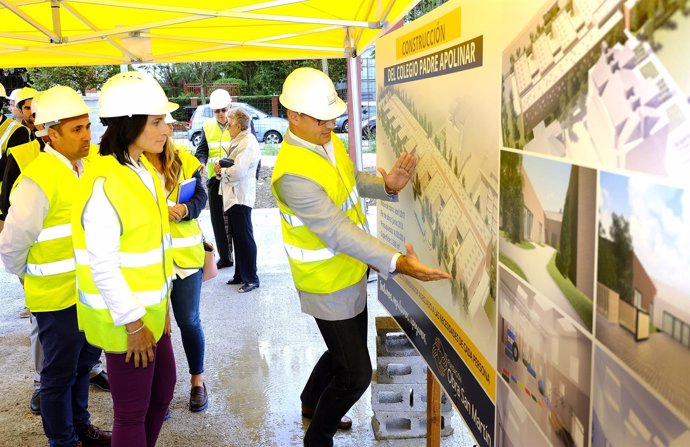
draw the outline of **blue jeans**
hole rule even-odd
[[[190,374],[195,375],[203,373],[204,369],[205,337],[201,324],[199,308],[202,279],[202,271],[200,270],[195,273],[183,279],[178,278],[174,279],[171,295],[171,301],[174,315],[181,333],[182,341],[189,368]]]
[[[316,364],[300,396],[303,404],[315,409],[314,414],[304,438],[304,446],[309,447],[329,447],[333,445],[332,439],[337,430],[338,424],[347,411],[356,403],[369,386],[371,381],[372,369],[367,343],[367,334],[368,312],[366,306],[363,311],[355,317],[345,320],[331,321],[315,319],[326,345],[327,349]]]
[[[101,349],[90,345],[86,340],[83,332],[78,330],[76,305],[59,311],[34,313],[39,327],[39,336],[44,352],[44,363],[41,375],[41,413],[44,430],[51,447],[73,446],[79,440],[75,428],[90,424],[88,405],[89,372],[100,357]]]

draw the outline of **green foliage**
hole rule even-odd
[[[110,77],[119,72],[119,66],[107,65],[105,66],[69,66],[61,67],[29,68],[27,71],[33,87],[40,91],[59,85],[69,86],[83,95],[90,89],[98,89]]]
[[[499,258],[500,262],[528,283],[529,281],[526,275],[519,265],[511,258],[507,256],[502,252],[499,252]]]
[[[417,19],[441,5],[447,2],[447,0],[422,0],[411,10],[405,15],[404,20],[405,23],[408,23]]]
[[[556,265],[559,271],[562,275],[575,281],[577,271],[577,237],[578,233],[577,229],[578,221],[578,180],[579,166],[573,166],[571,170],[569,182],[564,205],[560,240],[556,260]]]
[[[556,265],[555,260],[556,254],[554,254],[547,265],[547,271],[571,305],[580,318],[587,329],[592,330],[593,306],[592,299],[588,297],[581,291],[567,278],[560,274]]]
[[[523,212],[524,202],[522,190],[523,188],[522,165],[522,155],[510,152],[502,152],[500,162],[500,183],[501,187],[500,196],[500,211],[503,228],[508,232],[511,242],[516,243],[520,242],[522,238]]]
[[[240,86],[240,90],[244,90],[247,86],[247,82],[243,80],[238,78],[228,77],[224,77],[214,81],[213,84],[237,84]]]

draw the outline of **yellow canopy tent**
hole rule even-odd
[[[164,63],[202,61],[314,59],[346,57],[354,50],[358,53],[370,45],[377,36],[400,20],[419,0],[277,0],[260,2],[245,0],[206,0],[195,2],[176,0],[0,0],[0,68],[86,65]]]

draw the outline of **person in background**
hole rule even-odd
[[[36,122],[45,126],[51,142],[25,170],[11,197],[13,205],[6,222],[7,226],[0,236],[0,251],[6,270],[22,278],[26,302],[38,325],[38,336],[44,352],[44,360],[40,378],[40,408],[44,431],[52,447],[92,445],[110,445],[111,433],[91,425],[88,406],[89,372],[100,356],[102,350],[89,344],[78,326],[75,262],[70,220],[78,179],[84,175],[84,158],[89,154],[91,133],[88,108],[78,93],[68,87],[56,86],[44,92],[42,102],[46,105],[38,110]]]
[[[182,341],[191,376],[191,385],[189,408],[191,412],[200,412],[208,407],[208,396],[203,377],[205,348],[205,338],[200,317],[200,302],[202,279],[202,270],[205,256],[202,233],[197,219],[206,204],[207,196],[203,186],[200,171],[204,168],[195,157],[186,151],[178,150],[172,140],[172,116],[166,115],[166,121],[170,130],[163,151],[159,153],[144,152],[145,157],[155,169],[167,198],[168,216],[172,238],[174,272],[170,299],[177,324],[180,329]],[[184,202],[179,202],[180,184],[193,178],[195,187],[193,196]]]
[[[257,275],[257,249],[253,234],[253,228],[251,214],[256,198],[256,173],[260,160],[260,153],[259,144],[250,128],[251,118],[242,108],[234,108],[228,113],[229,125],[229,130],[232,140],[230,144],[228,157],[234,161],[233,167],[221,168],[220,163],[215,163],[214,168],[215,174],[220,177],[223,202],[223,207],[228,217],[229,229],[228,233],[232,235],[235,249],[235,268],[234,277],[226,284],[243,284],[238,290],[240,294],[259,288],[259,279]]]
[[[136,72],[125,72],[112,76],[102,87],[99,100],[99,116],[107,121],[107,127],[100,144],[100,157],[92,162],[89,170],[78,185],[72,217],[72,229],[77,267],[79,300],[77,306],[79,324],[89,343],[104,348],[113,402],[113,428],[112,445],[118,447],[155,446],[168,406],[172,399],[176,378],[174,355],[171,342],[168,303],[173,271],[173,264],[168,205],[156,171],[142,154],[146,152],[157,154],[163,151],[169,131],[164,119],[166,115],[179,107],[169,101],[157,81],[148,74]]]
[[[13,89],[8,98],[9,100],[9,108],[14,120],[20,123],[23,117],[21,111],[16,105],[16,95],[21,89]]]
[[[207,180],[209,209],[213,231],[220,259],[216,262],[219,269],[234,266],[232,236],[229,232],[229,227],[223,207],[223,201],[220,191],[220,183],[214,172],[214,165],[219,159],[227,156],[231,138],[228,127],[227,112],[230,108],[232,100],[229,93],[223,89],[217,89],[211,92],[209,106],[213,111],[215,119],[209,119],[203,125],[202,137],[195,154],[201,163],[206,165],[208,181]]]
[[[370,385],[372,370],[367,343],[368,322],[366,284],[368,265],[384,277],[394,273],[404,274],[425,281],[449,278],[448,273],[420,264],[411,244],[406,244],[407,254],[402,255],[394,248],[370,235],[359,194],[384,200],[397,200],[397,194],[407,183],[416,165],[416,158],[404,152],[398,159],[389,173],[380,168],[383,179],[355,171],[346,149],[333,132],[336,118],[345,111],[346,105],[338,96],[331,80],[322,72],[312,68],[297,68],[286,78],[279,100],[287,110],[289,126],[277,158],[272,179],[272,189],[282,216],[281,223],[284,242],[294,282],[300,297],[302,311],[314,317],[327,348],[316,364],[301,394],[302,416],[312,419],[304,438],[304,446],[333,446],[333,437],[337,430],[351,428],[351,420],[344,416]]]

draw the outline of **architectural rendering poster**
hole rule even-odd
[[[498,184],[500,95],[495,86],[500,84],[500,47],[497,36],[500,20],[491,21],[491,9],[480,1],[448,3],[422,18],[377,41],[377,144],[378,166],[390,166],[402,150],[412,153],[419,159],[412,185],[401,194],[399,203],[379,203],[379,236],[404,251],[404,241],[411,242],[423,263],[441,268],[452,275],[449,281],[422,283],[400,276],[379,283],[380,300],[398,320],[432,368],[480,445],[494,446],[494,407],[496,384],[496,246],[498,230]]]
[[[390,166],[401,151],[413,152],[419,160],[412,187],[402,193],[398,203],[379,204],[379,236],[403,250],[405,240],[413,244],[422,262],[448,271],[453,279],[429,284],[395,276],[379,283],[379,298],[418,348],[481,445],[624,446],[690,446],[690,274],[690,65],[686,49],[690,36],[690,2],[669,0],[564,0],[513,2],[452,1],[377,42],[378,165]]]

